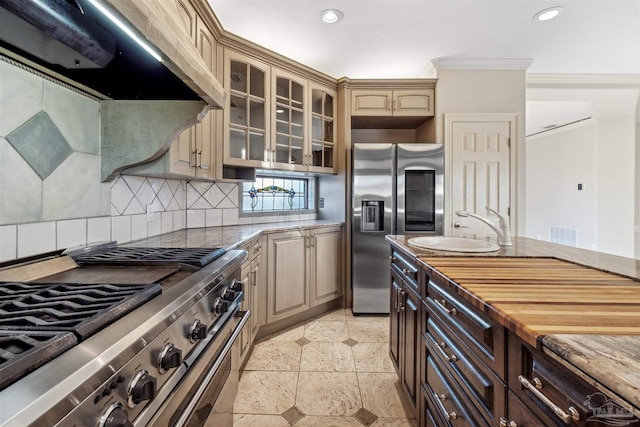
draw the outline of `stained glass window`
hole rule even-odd
[[[314,182],[312,178],[261,176],[257,175],[255,182],[243,182],[242,205],[243,212],[297,211],[304,210],[313,209],[313,204],[310,199]]]

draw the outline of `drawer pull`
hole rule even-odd
[[[515,421],[506,419],[505,417],[500,417],[500,422],[499,426],[502,427],[517,427],[517,423]]]
[[[518,377],[519,382],[530,391],[553,411],[565,424],[569,424],[573,420],[577,421],[580,420],[580,413],[572,406],[567,409],[568,413],[554,403],[540,391],[543,387],[541,380],[537,377],[533,379],[533,383],[520,374]]]
[[[449,413],[445,407],[443,403],[447,399],[445,395],[444,394],[438,395],[435,391],[433,394],[440,409],[441,413],[445,416],[447,420],[454,420],[460,418],[462,418],[454,411],[453,411]]]
[[[455,308],[447,309],[446,306],[447,303],[445,299],[442,299],[442,301],[438,301],[438,300],[434,298],[433,300],[437,305],[441,307],[441,309],[445,311],[448,314],[453,316],[458,314],[457,310]]]
[[[444,348],[446,348],[446,343],[442,342],[443,343],[439,344],[436,342],[435,343],[436,348],[441,352],[441,353],[446,360],[446,361],[451,362],[457,362],[458,360],[457,356],[453,353],[450,357],[445,351]]]

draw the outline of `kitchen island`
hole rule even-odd
[[[470,381],[467,389],[478,391],[479,401],[489,400],[475,406],[482,407],[479,425],[495,416],[509,422],[496,408],[515,408],[513,395],[532,394],[513,372],[526,368],[525,363],[515,359],[521,357],[531,361],[530,374],[540,376],[540,366],[555,366],[568,372],[592,390],[597,390],[633,417],[640,417],[640,270],[640,260],[626,258],[548,243],[527,238],[514,238],[513,247],[502,247],[499,251],[480,254],[433,251],[410,245],[408,241],[413,236],[386,236],[392,247],[392,283],[397,258],[413,261],[420,271],[419,290],[424,312],[419,328],[426,345],[416,359],[426,359],[432,348],[434,354],[444,355],[442,366],[454,366],[449,370],[463,372],[457,382],[464,383],[465,360],[457,353],[452,364],[449,359],[454,348],[446,345],[447,333],[456,329],[439,325],[458,322],[459,330],[487,347],[476,352],[482,361],[469,361],[468,367],[490,367],[484,374]],[[423,381],[427,381],[428,373],[438,369],[438,363],[429,365],[429,361],[421,360],[423,366],[415,365]],[[406,278],[402,277],[401,295],[413,294]],[[568,412],[567,424],[584,425],[585,413],[579,422]],[[437,407],[441,404],[429,396],[422,406]],[[551,389],[540,384],[538,391],[550,393]],[[419,388],[416,384],[415,402],[420,402]],[[466,320],[463,310],[467,305],[471,317]],[[587,403],[590,396],[578,393],[581,398]],[[408,269],[402,268],[395,271],[401,276]],[[488,386],[496,376],[503,378]],[[459,348],[474,347],[466,342]],[[479,328],[475,338],[473,328]],[[434,394],[423,389],[423,394]],[[457,299],[463,306],[455,305]],[[438,337],[427,343],[432,336]]]

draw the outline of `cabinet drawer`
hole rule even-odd
[[[434,414],[433,418],[438,418],[442,421],[438,426],[489,426],[481,415],[457,384],[444,368],[432,357],[427,357],[426,362],[426,375],[427,383],[422,385],[426,396],[423,409],[425,410],[424,416],[426,418],[429,412]]]
[[[446,289],[435,281],[429,281],[427,288],[427,292],[425,300],[428,317],[435,316],[440,323],[445,325],[490,368],[501,378],[506,378],[505,363],[506,352],[505,343],[505,328],[497,322]]]
[[[470,397],[485,419],[490,420],[497,420],[506,413],[505,397],[506,393],[506,387],[502,381],[464,345],[458,341],[454,334],[447,327],[440,324],[434,315],[427,322],[427,333],[424,337],[428,346],[431,350],[432,356],[437,357],[441,364],[447,368],[466,394]]]
[[[607,411],[615,410],[618,405],[612,402],[597,389],[540,351],[529,346],[513,334],[509,334],[509,358],[510,362],[509,377],[509,387],[522,402],[534,413],[540,418],[545,425],[572,426],[586,426],[592,424],[586,419],[593,416],[593,410],[588,407],[590,402],[593,409],[610,402],[614,406]]]
[[[391,255],[391,267],[395,269],[402,278],[409,283],[419,292],[418,285],[418,271],[416,261],[402,252],[392,248]]]

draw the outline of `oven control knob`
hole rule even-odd
[[[234,279],[234,280],[231,286],[230,285],[230,289],[234,291],[241,292],[243,291],[243,287],[244,285],[242,281],[239,281]]]
[[[189,335],[188,337],[191,342],[194,343],[205,338],[207,334],[207,326],[200,321],[196,319],[192,324],[189,330]]]
[[[213,307],[213,313],[217,316],[218,316],[224,313],[228,310],[228,301],[222,299],[222,298],[218,297],[214,302]]]
[[[223,296],[224,299],[228,301],[234,301],[238,293],[238,292],[230,290],[227,290]]]
[[[148,374],[148,372],[144,369],[137,372],[129,385],[128,392],[128,405],[132,408],[141,402],[152,399],[156,393],[156,378]]]
[[[121,403],[117,402],[109,407],[100,420],[99,427],[133,427],[133,423],[128,419],[128,415],[126,411],[123,407]]]
[[[162,375],[170,369],[178,367],[182,362],[182,354],[181,350],[177,348],[171,343],[167,343],[163,348],[159,357],[158,370]]]

